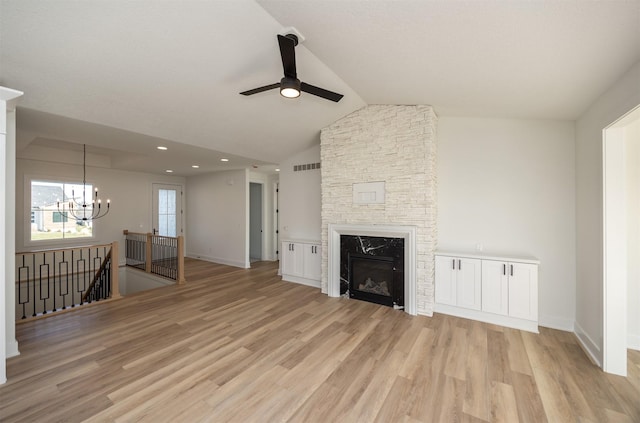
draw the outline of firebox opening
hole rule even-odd
[[[398,281],[398,276],[394,264],[394,259],[391,257],[385,257],[348,253],[349,297],[392,307],[395,305],[397,307],[403,306],[403,289],[397,289]],[[404,283],[401,279],[400,283]]]

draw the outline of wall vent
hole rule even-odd
[[[314,163],[299,165],[294,165],[293,168],[294,172],[301,171],[313,170],[320,169],[321,165],[319,161],[318,163]]]

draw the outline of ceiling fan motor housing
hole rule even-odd
[[[295,98],[300,95],[301,87],[301,81],[298,79],[285,76],[281,79],[280,84],[280,91],[281,95],[287,98]]]

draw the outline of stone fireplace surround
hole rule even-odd
[[[405,254],[412,254],[405,261],[405,312],[432,316],[434,305],[434,255],[437,245],[437,208],[436,135],[437,117],[430,105],[369,105],[340,119],[321,131],[321,182],[322,292],[332,296],[339,296],[339,263],[331,256],[339,253],[340,228],[336,233],[336,225],[358,225],[358,230],[368,227],[361,235],[389,237],[410,237],[405,232],[396,236],[384,232],[383,227],[393,232],[404,232],[404,228],[413,228],[413,241],[405,243]],[[383,190],[382,195],[365,196],[362,202],[358,188],[364,185]],[[337,236],[338,244],[331,245]],[[408,251],[411,246],[415,252]]]
[[[340,297],[340,235],[347,235],[398,238],[404,239],[405,311],[412,315],[417,315],[416,298],[416,227],[399,225],[369,225],[329,224],[328,255],[328,295],[332,297]]]

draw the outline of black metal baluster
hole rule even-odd
[[[49,299],[50,294],[49,281],[50,272],[49,269],[49,265],[46,258],[46,253],[43,253],[43,262],[40,266],[39,278],[40,290],[39,289],[40,299],[43,304],[43,310],[42,314],[47,314],[47,309],[46,300]],[[45,298],[43,295],[43,270],[46,266],[47,279],[46,277],[47,291],[47,295]]]
[[[32,256],[32,261],[33,265],[32,269],[33,269],[33,308],[33,312],[32,317],[34,317],[37,315],[36,312],[36,274],[35,270],[36,266],[36,256],[34,253]]]
[[[26,266],[26,258],[24,254],[22,256],[22,265],[18,269],[18,301],[22,308],[22,319],[26,319],[26,306],[29,301],[30,292],[29,288],[30,276],[30,270],[28,266]],[[26,270],[26,282],[24,284],[26,287],[26,299],[27,300],[23,301],[23,293],[22,295],[23,287],[23,282],[25,279],[22,277],[23,273],[23,269]]]
[[[52,285],[53,297],[52,295],[53,303],[52,312],[53,312],[57,311],[56,300],[56,291],[55,287],[56,283],[56,251],[53,251],[52,265],[53,271]]]

